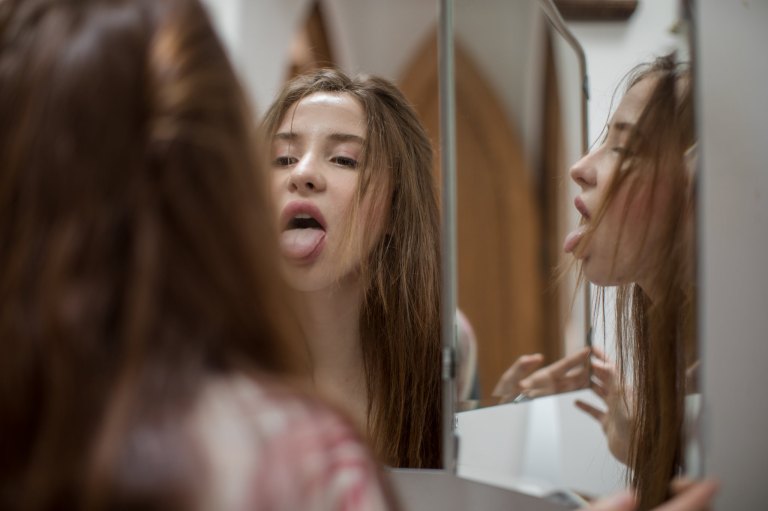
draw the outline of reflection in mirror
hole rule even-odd
[[[634,63],[625,57],[619,72],[613,71],[614,83],[624,76],[615,97],[609,121],[590,154],[574,165],[570,173],[581,189],[577,201],[588,213],[584,235],[573,251],[581,261],[585,278],[598,286],[596,294],[603,297],[597,315],[616,317],[615,323],[603,321],[606,349],[616,348],[617,354],[606,361],[596,361],[593,367],[594,386],[605,402],[598,407],[579,405],[603,423],[612,453],[629,467],[628,479],[637,489],[641,509],[657,505],[667,497],[669,480],[688,466],[695,474],[696,449],[686,451],[684,439],[686,412],[695,417],[698,356],[696,332],[695,170],[698,152],[692,98],[692,80],[688,34],[691,27],[685,1],[667,8],[672,18],[651,51],[648,43]],[[591,184],[590,178],[609,168],[615,173]],[[647,63],[633,68],[638,60]],[[624,394],[627,403],[617,402]],[[609,163],[608,152],[615,158]]]
[[[590,389],[574,395],[554,396],[517,405],[460,413],[458,420],[462,442],[459,473],[546,493],[546,489],[573,490],[585,495],[602,494],[623,483],[622,473],[637,489],[642,508],[650,508],[665,499],[671,478],[684,467],[682,433],[688,382],[696,365],[695,320],[696,305],[694,228],[696,140],[690,96],[691,82],[686,41],[676,34],[687,31],[677,6],[648,6],[642,1],[632,19],[618,24],[573,22],[569,26],[584,46],[590,66],[590,79],[604,109],[591,119],[593,147],[588,155],[563,164],[560,175],[571,189],[562,195],[570,230],[562,247],[577,257],[576,265],[587,281],[597,285],[595,336]],[[567,118],[567,109],[549,96],[538,126],[556,125],[558,115]],[[556,146],[558,130],[538,129],[537,147]],[[626,465],[620,467],[613,461],[613,483],[606,483],[601,470],[609,453]],[[487,59],[499,67],[520,58],[520,51],[508,50],[516,56],[475,56],[475,60]],[[499,37],[490,17],[484,24],[485,32],[477,38]],[[547,70],[547,44],[532,59]],[[483,179],[484,159],[470,169],[475,179]],[[517,174],[524,191],[531,188],[530,172]],[[484,139],[510,130],[482,128]],[[480,359],[484,348],[480,332],[476,333]],[[496,6],[495,16],[503,17],[505,6]],[[520,129],[521,146],[526,147],[525,128]],[[457,39],[462,35],[457,8]],[[526,261],[516,250],[512,261]],[[674,56],[656,60],[674,49]],[[475,332],[480,329],[468,311]],[[641,62],[648,64],[626,75]],[[493,166],[506,172],[510,165]],[[547,94],[547,83],[537,89]],[[468,18],[478,14],[467,9]],[[503,95],[502,88],[490,92]],[[575,411],[574,400],[583,412]]]
[[[536,2],[456,1],[455,18],[458,223],[458,281],[461,337],[467,353],[476,352],[476,366],[465,361],[458,385],[459,409],[468,409],[585,387],[588,377],[583,297],[576,293],[576,273],[566,267],[562,246],[563,236],[579,220],[569,203],[570,190],[565,168],[584,151],[583,101],[584,79],[577,52],[553,28]],[[534,371],[568,355],[573,359],[545,371]]]
[[[290,61],[284,76],[289,78],[265,116],[263,131],[270,148],[271,173],[284,271],[299,300],[299,323],[306,335],[313,385],[347,412],[367,435],[379,459],[393,467],[438,468],[442,466],[439,224],[432,143],[428,134],[438,132],[418,116],[411,105],[419,99],[406,99],[393,83],[398,75],[405,91],[416,80],[418,94],[436,98],[437,72],[434,56],[434,4],[342,1],[309,2],[291,44]],[[416,11],[432,22],[409,28],[399,20],[412,19]],[[396,53],[381,40],[410,41]],[[409,60],[425,60],[427,65],[415,77]],[[397,21],[386,30],[383,20]],[[369,76],[378,73],[391,79]]]

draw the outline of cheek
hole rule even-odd
[[[389,178],[384,178],[373,186],[372,192],[367,199],[369,203],[367,207],[370,220],[370,226],[375,240],[378,240],[382,234],[390,229],[390,222],[392,203],[392,193]]]
[[[634,281],[637,277],[641,264],[647,253],[648,242],[651,235],[648,222],[650,203],[648,194],[638,187],[627,186],[618,192],[595,231],[587,251],[588,259],[585,269],[588,279],[594,283],[604,285],[622,284]]]
[[[364,250],[371,250],[381,237],[388,227],[389,214],[390,210],[388,196],[383,194],[375,196],[370,193],[363,201],[360,207],[358,218],[357,227],[358,235],[362,242]]]
[[[268,175],[268,181],[271,200],[272,199],[275,203],[279,197],[282,190],[284,188],[283,183],[283,178],[279,172],[273,171]]]

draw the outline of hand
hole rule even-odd
[[[593,352],[591,389],[606,403],[607,410],[601,410],[581,400],[576,400],[576,406],[600,422],[608,443],[609,450],[615,458],[626,465],[629,459],[629,444],[631,432],[633,425],[631,388],[622,390],[614,365],[609,361],[601,350],[594,348]]]
[[[540,369],[544,359],[542,354],[523,355],[504,373],[495,387],[492,395],[500,397],[502,403],[511,402],[521,395],[530,398],[540,397],[556,393],[575,390],[586,387],[588,383],[589,373],[588,367],[590,352],[589,347],[578,352]]]
[[[712,480],[707,481],[695,482],[673,483],[673,489],[674,497],[652,511],[706,511],[710,509],[713,497],[719,486]],[[633,511],[637,508],[632,493],[626,492],[603,499],[585,508],[590,511]],[[679,490],[675,491],[676,484]]]
[[[658,509],[658,511],[686,511],[691,510],[706,511],[711,509],[714,495],[718,489],[718,485],[714,480],[696,481],[680,477],[676,479],[672,482],[671,487],[673,498]]]

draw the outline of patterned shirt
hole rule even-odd
[[[330,408],[314,399],[271,383],[262,383],[243,377],[213,382],[206,389],[192,419],[193,434],[199,436],[210,469],[209,486],[201,492],[201,509],[242,511],[251,510],[385,510],[395,507],[385,488],[379,469],[361,438],[350,423]]]

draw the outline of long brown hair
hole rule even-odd
[[[652,79],[654,83],[646,104],[628,140],[627,155],[620,158],[604,201],[590,226],[592,230],[603,218],[612,200],[623,186],[638,187],[637,182],[629,183],[629,178],[639,172],[649,173],[650,195],[646,204],[651,205],[663,179],[666,196],[659,253],[653,254],[654,273],[654,300],[636,282],[619,285],[616,294],[617,351],[623,388],[631,386],[633,421],[629,452],[630,481],[638,494],[640,509],[649,509],[662,503],[669,495],[670,480],[682,470],[684,403],[686,388],[686,369],[696,358],[696,295],[691,224],[694,213],[691,170],[686,163],[686,152],[696,144],[689,69],[669,55],[634,69],[627,78],[627,91],[643,80]],[[650,221],[641,237],[648,240]],[[581,249],[589,240],[589,231],[580,244]],[[616,254],[621,240],[621,233],[616,241]],[[648,212],[647,219],[662,212]],[[624,222],[630,212],[624,208]],[[630,188],[630,195],[638,189]]]
[[[357,207],[368,194],[376,201],[389,200],[389,216],[385,221],[384,233],[376,243],[362,269],[365,286],[365,296],[360,315],[362,349],[368,394],[368,433],[378,455],[384,462],[401,467],[439,467],[441,463],[441,386],[440,382],[439,219],[435,187],[432,172],[433,151],[428,138],[413,109],[396,87],[384,79],[368,76],[349,77],[337,70],[324,69],[295,79],[288,83],[266,115],[263,126],[265,137],[270,141],[291,106],[312,93],[325,92],[349,94],[363,106],[367,119],[367,130],[359,181]]]
[[[255,151],[249,106],[206,14],[197,0],[84,0],[80,1],[12,0],[0,5],[0,356],[0,508],[7,509],[183,508],[195,501],[189,491],[199,474],[187,471],[196,455],[194,442],[180,434],[178,426],[208,377],[234,373],[283,372],[295,367],[289,342],[297,332],[286,332],[286,293],[279,281],[274,226]],[[135,465],[146,446],[159,445],[167,455],[161,464]]]

